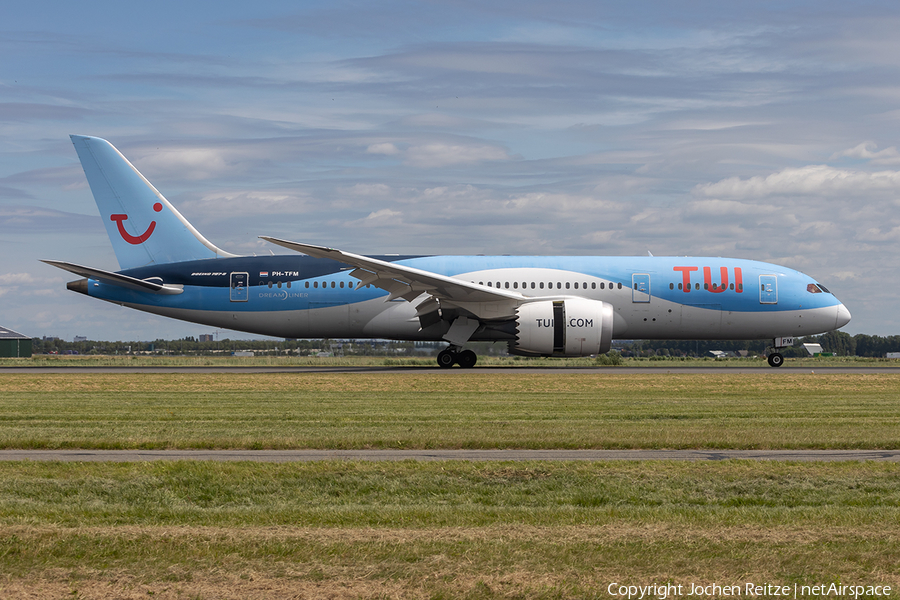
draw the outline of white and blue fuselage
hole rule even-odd
[[[836,297],[803,273],[768,263],[721,258],[486,256],[377,257],[377,258],[487,286],[513,291],[531,298],[573,296],[610,303],[614,308],[613,337],[639,339],[758,339],[815,334],[841,327],[849,320],[849,313]],[[214,259],[144,267],[120,272],[140,279],[159,278],[168,284],[183,285],[182,295],[160,295],[136,291],[92,280],[86,291],[90,296],[148,312],[212,326],[288,338],[331,337],[384,338],[406,340],[441,340],[420,327],[413,304],[401,298],[385,303],[387,292],[374,286],[355,288],[358,282],[342,262],[299,255]],[[493,339],[490,334],[471,339]]]

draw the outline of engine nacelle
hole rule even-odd
[[[613,332],[613,306],[605,302],[580,298],[567,298],[563,300],[536,301],[524,304],[517,309],[517,339],[509,344],[509,351],[514,354],[527,355],[575,357],[606,353],[610,350]]]

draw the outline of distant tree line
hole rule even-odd
[[[145,341],[98,341],[94,340],[68,341],[57,338],[33,338],[33,354],[86,355],[117,355],[140,354],[163,355],[229,355],[235,352],[249,351],[258,356],[272,356],[281,355],[306,356],[324,354],[344,356],[428,356],[435,355],[446,347],[446,343],[432,342],[412,342],[381,340],[294,339],[280,340],[234,340],[226,338],[215,341],[198,341],[193,335],[181,339]],[[478,343],[476,351],[480,354],[506,354],[506,344],[486,344]]]
[[[258,355],[284,355],[305,356],[323,353],[350,356],[427,356],[436,354],[447,345],[440,342],[405,342],[382,340],[341,340],[319,339],[275,340],[235,340],[227,339],[201,342],[191,336],[179,340],[130,341],[86,341],[70,342],[55,338],[33,338],[33,354],[68,354],[91,355],[142,354],[219,355],[240,351],[251,351]],[[723,341],[669,340],[641,340],[617,343],[613,347],[626,356],[681,356],[698,357],[707,356],[712,349],[738,353],[745,350],[749,355],[759,355],[764,353],[769,342],[761,340]],[[841,356],[883,357],[889,352],[900,352],[900,336],[875,336],[863,334],[851,335],[843,332],[834,331],[822,335],[796,338],[793,347],[781,351],[787,357],[807,356],[803,343],[819,343],[825,351]],[[477,343],[472,346],[479,355],[506,355],[506,343]]]
[[[792,347],[780,350],[787,357],[796,357],[809,356],[803,343],[816,343],[821,345],[824,352],[829,352],[839,356],[883,357],[889,352],[900,352],[900,336],[875,336],[863,334],[851,335],[837,330],[821,335],[796,338]],[[624,344],[616,344],[624,354],[679,356],[705,356],[712,350],[731,352],[747,351],[750,355],[762,355],[771,342],[763,340],[725,341],[682,341],[660,340],[642,340]]]

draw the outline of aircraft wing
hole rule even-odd
[[[146,280],[142,280],[121,274],[61,261],[47,260],[41,260],[45,263],[70,272],[80,276],[101,281],[105,283],[138,291],[171,295],[184,293],[181,287],[171,286]]]
[[[529,299],[521,294],[486,286],[431,272],[330,248],[278,239],[266,236],[260,236],[263,240],[318,258],[327,258],[356,267],[350,274],[359,281],[357,289],[369,283],[390,293],[386,301],[402,298],[411,302],[425,294],[439,301],[443,307],[448,305],[464,309],[477,317],[487,319],[507,318],[515,314],[515,308]],[[420,315],[431,311],[434,301],[427,299],[417,306]],[[433,306],[434,311],[439,307]]]

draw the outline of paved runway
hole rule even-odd
[[[786,374],[864,374],[881,373],[900,374],[900,366],[853,366],[841,367],[829,366],[772,368],[757,362],[756,366],[739,367],[729,366],[675,366],[669,365],[633,367],[573,367],[559,366],[537,367],[477,367],[473,369],[403,366],[290,366],[281,367],[259,366],[89,366],[19,367],[0,366],[0,374],[13,373],[21,374],[148,373],[292,373],[298,374],[315,373],[389,373],[439,374],[453,376],[476,374],[573,374],[577,373],[612,374],[746,374],[750,373],[771,376]]]
[[[284,463],[332,460],[395,461],[409,460],[422,461],[588,461],[635,460],[712,461],[734,459],[813,462],[818,461],[867,461],[900,462],[900,450],[506,450],[239,450],[0,450],[0,461],[133,462],[168,460],[243,461]]]

